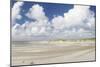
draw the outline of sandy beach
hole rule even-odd
[[[94,61],[95,59],[95,43],[94,41],[78,42],[69,42],[71,41],[64,42],[60,41],[62,42],[51,42],[44,41],[40,42],[36,42],[22,43],[12,43],[12,66],[21,65],[26,65],[41,64],[55,63],[72,62],[87,61]]]

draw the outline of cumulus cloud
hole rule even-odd
[[[16,20],[17,19],[21,19],[22,16],[20,15],[21,7],[21,5],[22,7],[24,3],[22,2],[18,2],[14,3],[14,4],[12,8],[12,25],[15,24]]]
[[[38,4],[34,4],[29,10],[26,15],[27,17],[33,20],[35,20],[35,22],[31,22],[30,24],[32,25],[31,30],[32,33],[35,34],[41,34],[46,33],[45,29],[46,31],[46,26],[48,23],[48,19],[46,15],[45,16],[44,8]]]
[[[20,38],[21,37],[22,39],[22,35],[24,39],[24,37],[28,37],[34,35],[40,35],[48,33],[46,31],[46,27],[48,24],[48,19],[45,14],[44,9],[43,7],[37,4],[34,4],[29,10],[26,14],[26,16],[30,19],[35,20],[33,21],[27,21],[23,24],[21,25],[17,23],[15,23],[15,24],[12,28],[12,34],[13,32],[12,36],[15,38],[19,37]],[[22,17],[18,14],[20,14],[20,10],[21,10],[22,3],[18,3],[17,7],[15,8],[19,10],[15,12],[18,12],[13,16],[11,16],[15,19],[16,17],[16,19],[20,19]],[[16,4],[17,3],[15,3],[14,8]],[[15,11],[14,9],[13,11]]]
[[[91,7],[87,6],[82,6],[74,5],[74,7],[67,12],[63,14],[65,15],[63,16],[58,16],[53,18],[55,19],[52,19],[52,22],[55,29],[61,29],[68,28],[72,27],[70,28],[78,26],[85,27],[87,26],[85,25],[89,25],[86,27],[90,26],[88,27],[92,27],[93,24],[94,26],[95,20],[94,14],[89,8]],[[94,28],[94,27],[93,26],[93,28]]]
[[[34,5],[30,8],[28,13],[25,15],[34,20],[41,21],[42,21],[46,22],[48,20],[45,14],[44,9],[43,7],[38,4],[36,4]],[[44,22],[42,22],[42,23],[43,23]]]
[[[32,20],[31,21],[27,20],[25,23],[21,24],[16,23],[15,20],[17,19],[21,19],[22,16],[20,15],[21,7],[22,5],[23,7],[23,2],[16,2],[13,7],[12,10],[12,18],[14,25],[13,27],[12,25],[12,34],[13,40],[29,40],[34,39],[34,36],[44,36],[41,38],[45,38],[46,36],[46,39],[53,38],[51,39],[55,39],[59,38],[57,39],[64,38],[62,39],[71,38],[76,38],[80,37],[78,38],[85,37],[90,37],[94,36],[94,33],[92,34],[91,32],[95,32],[95,18],[94,14],[95,15],[93,11],[91,11],[89,6],[84,6],[74,5],[74,7],[67,12],[64,13],[63,16],[54,16],[54,18],[53,19],[49,21],[47,16],[46,15],[44,11],[44,9],[41,5],[37,4],[35,4],[30,8],[29,9],[27,13],[24,15],[28,18]],[[36,39],[38,38],[36,37],[35,37]]]
[[[65,33],[61,35],[65,36],[64,35],[66,36],[64,37],[67,37],[72,38],[70,37],[75,38],[90,37],[95,37],[95,16],[93,15],[95,15],[93,11],[90,10],[90,6],[84,6],[74,5],[74,7],[67,12],[63,14],[65,15],[63,16],[57,16],[52,19],[52,24],[55,29],[59,31],[56,32],[63,33]]]

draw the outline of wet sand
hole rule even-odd
[[[95,59],[95,42],[93,41],[89,41],[84,42],[33,42],[25,44],[26,43],[12,43],[12,66],[19,65],[26,65],[41,64],[55,63],[72,62],[87,61],[94,61]]]

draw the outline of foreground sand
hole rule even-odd
[[[71,62],[87,61],[94,61],[95,59],[95,43],[94,41],[78,42],[49,42],[43,41],[45,42],[36,42],[26,43],[28,44],[24,43],[13,43],[12,46],[12,66],[17,65],[27,65],[40,64],[55,63]]]

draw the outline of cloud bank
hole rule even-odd
[[[94,12],[90,10],[90,6],[86,6],[74,5],[74,7],[67,12],[63,13],[63,16],[56,16],[51,20],[47,20],[49,19],[46,15],[43,6],[39,5],[40,4],[35,4],[29,8],[28,12],[24,15],[28,18],[32,20],[31,21],[27,20],[28,21],[24,21],[26,22],[22,24],[18,24],[16,21],[17,19],[21,19],[22,18],[21,11],[21,7],[25,5],[24,4],[23,2],[18,2],[14,3],[14,4],[12,8],[12,37],[14,41],[21,40],[21,41],[24,40],[25,41],[30,40],[44,40],[42,39],[46,40],[53,39],[58,39],[63,38],[61,39],[66,39],[70,38],[68,39],[86,38],[90,38],[95,37],[95,15],[94,17],[95,13]]]

